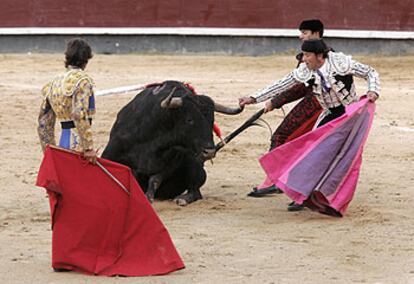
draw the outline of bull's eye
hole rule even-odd
[[[186,119],[186,123],[190,125],[194,125],[194,121],[191,117]]]

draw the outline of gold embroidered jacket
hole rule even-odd
[[[38,132],[42,149],[45,149],[46,144],[56,145],[54,132],[56,119],[62,123],[73,123],[75,128],[71,129],[70,149],[81,151],[93,149],[93,137],[91,129],[91,125],[92,117],[95,112],[93,87],[94,83],[88,74],[79,68],[69,67],[65,73],[56,77],[43,87],[41,92],[42,98],[42,102],[38,119]]]

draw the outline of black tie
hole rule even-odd
[[[324,92],[329,93],[331,88],[328,87],[325,79],[322,73],[322,72],[319,71],[321,70],[317,70],[317,74],[318,74],[321,80],[321,82],[322,88]]]

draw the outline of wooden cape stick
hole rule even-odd
[[[98,161],[96,161],[96,163],[105,173],[121,187],[129,196],[130,194],[130,193],[126,187],[114,176]]]
[[[128,189],[114,176],[97,160],[96,163],[100,169],[104,172],[116,183],[129,195],[130,195],[130,193]],[[72,150],[64,148],[63,148],[53,145],[48,144],[49,147],[52,148],[62,151],[82,156],[82,154],[83,153]]]

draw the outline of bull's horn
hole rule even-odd
[[[178,108],[182,106],[182,98],[178,98],[176,97],[174,98],[172,97],[176,89],[176,87],[173,88],[173,89],[167,97],[160,104],[162,108]]]
[[[243,111],[244,107],[233,108],[231,107],[224,106],[215,102],[214,104],[215,106],[215,111],[221,113],[225,114],[234,115],[241,113]]]

